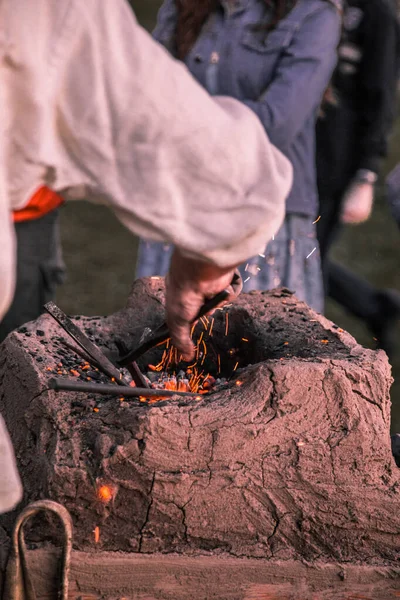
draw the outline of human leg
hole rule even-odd
[[[356,317],[363,320],[377,341],[378,346],[386,351],[389,357],[393,356],[397,343],[396,321],[400,320],[400,295],[397,291],[389,289],[378,289],[367,281],[353,272],[338,263],[331,262],[327,263],[328,280],[328,295]]]
[[[323,310],[323,289],[319,250],[315,226],[310,217],[294,214],[286,215],[284,223],[273,239],[267,245],[263,253],[253,258],[240,268],[244,282],[244,291],[248,292],[253,289],[261,290],[272,289],[278,287],[286,287],[294,291],[297,297],[319,312]]]
[[[167,274],[173,250],[173,245],[163,243],[140,240],[138,252],[138,256],[136,268],[136,278],[156,276],[164,276]]]
[[[57,285],[62,282],[64,273],[64,265],[62,259],[59,232],[59,211],[55,210],[40,218],[35,220],[17,223],[15,227],[17,240],[17,283],[13,303],[0,324],[0,342],[4,339],[11,331],[29,321],[36,319],[43,311],[43,305],[54,298]]]
[[[344,307],[355,316],[367,321],[375,315],[378,309],[376,297],[376,289],[367,281],[341,264],[328,260],[326,266],[328,277],[328,285],[327,292],[330,297]]]

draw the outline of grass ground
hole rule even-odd
[[[137,240],[125,230],[106,208],[80,203],[71,203],[62,210],[62,236],[65,260],[68,268],[68,281],[59,291],[57,300],[62,308],[71,314],[109,314],[124,305],[134,275],[137,247]],[[372,218],[363,225],[347,229],[334,250],[335,258],[364,276],[373,284],[379,287],[390,287],[400,290],[400,234],[389,214],[382,194],[378,194]],[[371,335],[360,322],[353,318],[332,302],[327,303],[327,316],[354,335],[359,342],[372,348],[374,342]],[[400,431],[400,355],[393,363],[393,373],[395,380],[392,390],[393,409],[392,414],[392,431]],[[160,4],[160,0],[131,0],[140,21],[149,29],[154,25],[155,13]],[[391,152],[384,170],[388,170],[399,160],[400,136],[400,118],[392,139]]]

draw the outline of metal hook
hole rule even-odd
[[[25,508],[19,516],[14,527],[12,539],[12,545],[7,566],[5,585],[3,593],[3,600],[36,600],[36,594],[34,589],[27,562],[26,551],[26,547],[23,529],[26,523],[30,518],[43,511],[49,511],[55,513],[60,519],[62,523],[64,531],[64,543],[62,555],[61,586],[57,595],[57,600],[68,600],[68,586],[71,556],[72,546],[72,521],[69,512],[61,505],[55,502],[48,500],[41,500],[31,504]]]

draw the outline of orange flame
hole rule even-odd
[[[152,386],[160,390],[160,395],[149,399],[141,397],[139,401],[151,404],[166,399],[162,395],[162,390],[189,392],[202,395],[210,392],[215,384],[215,379],[203,369],[209,349],[207,348],[206,339],[212,336],[215,318],[201,317],[199,321],[199,328],[196,335],[195,325],[191,330],[191,337],[196,336],[195,343],[195,361],[183,369],[185,374],[177,377],[177,367],[179,370],[182,358],[168,340],[162,354],[160,362],[155,365],[148,364],[148,370],[159,373],[159,376]],[[229,312],[224,312],[224,321],[223,325],[225,335],[229,335]],[[216,353],[216,365],[218,375],[222,372],[221,355]],[[239,353],[237,348],[228,349],[228,354],[232,357]],[[238,369],[240,363],[236,358],[232,373]],[[249,338],[243,337],[242,342],[249,342]],[[243,385],[238,380],[235,385]]]

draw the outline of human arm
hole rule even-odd
[[[7,193],[7,181],[4,156],[4,145],[0,143],[0,322],[11,304],[15,288],[16,254],[15,236]],[[7,512],[15,508],[22,498],[22,488],[17,469],[13,450],[10,439],[1,415],[0,416],[0,514]],[[0,119],[0,140],[4,138],[6,132],[5,121]],[[0,105],[4,105],[3,91],[0,87]]]
[[[212,264],[192,259],[182,254],[179,249],[175,249],[171,258],[170,269],[166,279],[167,321],[171,333],[172,343],[180,349],[183,356],[187,360],[193,360],[195,348],[190,335],[190,329],[199,311],[199,307],[204,303],[205,298],[216,296],[223,289],[229,293],[224,302],[232,302],[242,290],[243,282],[238,270],[232,267],[220,268]]]
[[[371,214],[374,200],[374,182],[363,181],[358,178],[359,174],[349,184],[343,196],[342,200],[340,218],[342,223],[351,225],[352,224],[358,224],[368,220]],[[373,172],[368,171],[368,176],[375,176]]]
[[[11,208],[22,208],[35,189],[44,184],[62,192],[67,199],[82,197],[109,205],[128,228],[142,237],[171,243],[192,260],[213,265],[216,280],[218,274],[255,254],[276,231],[283,220],[285,200],[292,184],[292,169],[286,158],[271,144],[257,118],[241,103],[228,98],[212,99],[192,78],[183,64],[176,61],[137,24],[127,4],[121,0],[69,0],[61,4],[45,0],[37,0],[34,6],[24,0],[3,0],[1,7],[10,42],[3,49],[2,82],[7,90],[6,110],[9,133],[6,154],[7,185]]]
[[[7,176],[5,156],[5,146],[1,143],[6,137],[7,130],[4,119],[0,119],[0,322],[6,313],[12,302],[16,280],[16,242],[15,235],[7,190]],[[0,86],[0,106],[5,104],[3,96],[4,90]]]
[[[294,35],[292,42],[283,52],[278,64],[274,79],[259,99],[255,101],[248,100],[244,103],[258,115],[271,141],[279,148],[283,150],[289,146],[296,135],[303,127],[306,120],[317,110],[337,60],[337,47],[340,35],[340,17],[338,11],[330,2],[321,1],[316,8],[303,22]]]
[[[0,414],[0,514],[10,511],[22,500],[22,487],[17,468],[12,445],[7,430]]]
[[[6,202],[6,196],[1,194],[1,184],[0,187],[0,321],[1,321],[11,304],[13,298],[15,286],[16,264],[16,244],[13,225],[11,215],[8,204]]]

